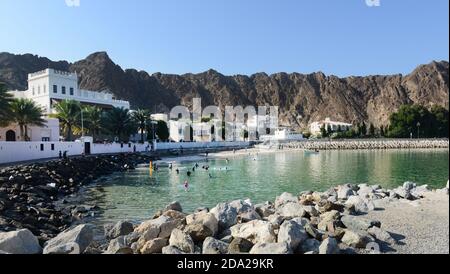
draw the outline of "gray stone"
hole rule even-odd
[[[190,235],[194,242],[200,242],[204,241],[207,237],[210,237],[214,235],[213,233],[209,228],[204,225],[200,223],[194,223],[187,225],[184,229],[185,232]]]
[[[301,243],[307,239],[308,239],[308,235],[305,230],[304,227],[293,221],[285,221],[281,226],[278,233],[278,242],[286,242],[290,248],[292,250],[296,250]]]
[[[303,217],[306,215],[306,211],[304,210],[303,206],[298,203],[289,202],[279,206],[276,211],[277,214],[287,219],[290,219],[298,217]]]
[[[351,186],[347,184],[348,185],[343,185],[338,187],[337,194],[337,198],[343,200],[344,200],[350,197],[351,196],[355,195],[355,194]]]
[[[177,248],[186,253],[188,253],[193,254],[194,252],[195,247],[194,242],[190,236],[186,233],[179,229],[174,229],[171,234],[169,241],[169,245],[177,247]]]
[[[274,209],[272,204],[268,202],[265,202],[267,203],[255,205],[255,210],[260,216],[264,218],[268,217],[273,214],[275,213],[275,209]]]
[[[228,252],[228,244],[212,237],[207,237],[203,243],[202,252],[204,254],[227,254]]]
[[[321,242],[316,239],[306,239],[305,241],[300,244],[300,253],[304,253],[303,254],[310,252],[314,252],[312,253],[317,254],[319,253],[319,248],[321,244]]]
[[[124,236],[120,236],[110,241],[108,248],[106,252],[106,254],[133,254],[133,251],[131,247],[126,244],[125,238]]]
[[[322,242],[319,247],[319,254],[339,254],[340,252],[340,248],[339,248],[337,240],[335,238],[329,237]]]
[[[276,197],[275,203],[275,207],[276,209],[285,204],[290,203],[298,203],[298,198],[290,193],[284,192],[286,193],[281,194],[280,196]]]
[[[182,251],[178,248],[174,246],[167,246],[162,248],[162,254],[173,255],[177,255],[186,254],[186,253]]]
[[[254,244],[248,240],[247,239],[239,238],[234,238],[230,244],[229,247],[229,253],[231,254],[235,254],[246,253],[250,252],[250,251]]]
[[[363,231],[358,231],[346,230],[344,235],[341,240],[342,242],[351,247],[360,248],[365,248],[369,242],[374,242],[374,239],[367,232]]]
[[[186,219],[186,224],[189,225],[196,224],[200,224],[206,226],[211,232],[213,234],[208,236],[214,236],[218,233],[219,225],[218,221],[215,216],[214,214],[203,211],[201,212],[192,214],[187,216]]]
[[[417,187],[416,183],[410,182],[405,182],[403,185],[403,189],[407,190],[405,191],[410,191]]]
[[[113,226],[109,229],[106,226],[105,229],[105,235],[108,239],[112,239],[116,238],[120,236],[124,236],[129,234],[133,232],[134,230],[133,224],[129,222],[125,221],[119,221]]]
[[[378,240],[385,242],[391,245],[393,245],[397,243],[397,241],[386,231],[380,228],[375,226],[368,229],[368,233],[374,237]]]
[[[30,230],[26,229],[16,231],[8,232],[0,232],[0,250],[7,253],[12,254],[40,254],[42,251],[41,245],[40,247],[37,237],[34,236]]]
[[[375,227],[381,227],[381,223],[379,221],[373,220],[372,220],[359,216],[357,216],[345,215],[341,217],[341,221],[345,226],[346,227],[351,230],[359,230],[366,231],[370,228]]]
[[[274,254],[291,254],[292,252],[289,247],[288,244],[283,242],[284,243],[258,243],[254,245],[250,251],[250,254],[267,254],[265,255]]]
[[[183,210],[181,204],[177,201],[173,201],[175,202],[172,202],[168,205],[167,205],[163,211],[174,210],[174,211],[183,212]]]
[[[158,238],[151,240],[144,244],[140,251],[141,254],[153,254],[162,253],[162,249],[166,246],[168,245],[168,240],[164,238]]]
[[[54,238],[48,241],[45,246],[43,253],[46,254],[72,254],[83,253],[93,240],[93,227],[90,225],[83,224],[67,230],[59,234]],[[78,246],[79,250],[76,250]]]
[[[255,220],[244,224],[241,224],[231,227],[231,235],[235,238],[243,238],[248,240],[255,244],[259,242],[262,243],[272,243],[276,242],[276,235],[274,229],[274,225],[270,222],[258,220]]]
[[[349,207],[353,207],[356,212],[359,213],[366,213],[375,209],[375,205],[370,201],[359,196],[350,196],[345,203],[346,206]]]

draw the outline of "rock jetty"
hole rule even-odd
[[[181,205],[177,202],[172,203],[157,213],[150,219],[137,225],[124,221],[105,226],[105,242],[94,241],[92,225],[83,224],[71,227],[39,246],[37,239],[26,229],[15,232],[0,233],[0,252],[6,253],[85,254],[303,254],[329,254],[378,253],[383,251],[380,247],[395,244],[396,240],[389,231],[385,231],[379,221],[366,218],[362,214],[376,209],[379,202],[420,199],[429,192],[436,191],[448,193],[448,186],[442,190],[431,190],[426,186],[418,186],[411,182],[407,182],[402,186],[389,191],[378,186],[341,184],[324,192],[303,192],[298,195],[284,193],[277,197],[275,201],[254,205],[248,200],[240,200],[219,204],[210,210],[206,208],[200,208],[191,214],[184,213]]]
[[[39,238],[41,244],[50,239],[71,226],[74,222],[79,221],[81,216],[93,208],[80,205],[69,205],[65,199],[75,194],[84,186],[103,176],[116,172],[132,169],[138,164],[147,162],[152,158],[138,154],[121,154],[118,155],[79,157],[20,166],[7,167],[0,170],[0,231],[10,232],[24,229],[28,230]],[[27,240],[30,233],[20,232],[17,237],[25,235]],[[56,206],[58,200],[61,206]]]
[[[426,149],[449,148],[449,139],[432,139],[414,140],[374,139],[371,140],[337,140],[325,141],[321,140],[313,141],[293,142],[281,145],[283,149],[295,149],[318,150],[352,150],[363,149],[367,150],[384,149]]]

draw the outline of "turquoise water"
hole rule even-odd
[[[101,222],[108,222],[127,219],[137,221],[148,219],[152,214],[172,201],[180,201],[185,211],[190,212],[201,206],[212,207],[221,202],[237,199],[249,198],[255,203],[272,200],[284,191],[297,194],[302,191],[309,190],[323,191],[339,184],[348,183],[361,184],[359,183],[378,184],[386,188],[392,188],[402,184],[406,181],[413,181],[419,184],[427,184],[435,188],[444,188],[449,176],[449,150],[381,150],[379,151],[325,151],[315,155],[302,152],[287,152],[229,157],[229,163],[224,159],[211,159],[207,162],[197,162],[201,166],[189,178],[186,173],[194,166],[195,162],[174,163],[172,172],[168,167],[161,167],[150,176],[148,166],[124,173],[115,174],[89,191],[89,196],[96,200],[103,212],[97,219]],[[183,183],[187,179],[190,184],[189,192],[185,191]],[[202,169],[202,165],[210,165],[209,171]],[[175,173],[178,167],[180,174]]]

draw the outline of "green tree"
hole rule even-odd
[[[385,137],[385,130],[383,126],[380,126],[380,135],[381,137]]]
[[[132,113],[132,117],[137,124],[140,131],[141,139],[141,143],[144,143],[144,131],[146,130],[148,123],[148,122],[150,119],[150,112],[147,110],[139,109]]]
[[[128,141],[130,135],[137,132],[138,125],[135,122],[130,113],[129,109],[119,108],[113,108],[106,112],[105,117],[105,127],[108,132],[116,137],[121,141]]]
[[[328,137],[328,132],[326,127],[324,126],[326,125],[322,125],[321,129],[320,127],[321,137],[324,138]]]
[[[166,122],[161,120],[159,121],[157,121],[156,130],[156,134],[160,140],[161,140],[165,141],[169,139],[170,135],[168,127]]]
[[[104,127],[103,115],[103,111],[101,108],[93,106],[86,106],[84,107],[83,108],[83,113],[84,125],[87,130],[88,133],[92,135],[92,136],[95,141],[95,137],[99,135],[102,131]]]
[[[419,136],[419,129],[420,131],[420,137],[434,137],[434,120],[433,116],[428,109],[423,106],[417,105],[402,105],[396,113],[393,113],[390,117],[390,124],[388,134],[389,137],[396,138],[409,138],[411,133],[415,136]],[[420,122],[420,128],[417,126]]]
[[[5,126],[10,122],[12,113],[11,111],[11,107],[10,105],[13,99],[12,95],[7,92],[6,86],[4,83],[0,83],[0,126]]]
[[[433,106],[430,111],[433,118],[432,124],[432,135],[435,137],[444,137],[448,138],[449,136],[449,111],[446,109],[440,106]]]
[[[363,123],[362,121],[360,131],[360,136],[363,137],[367,136],[367,127],[364,121]]]
[[[55,105],[54,108],[56,113],[50,115],[50,117],[59,119],[61,129],[64,133],[67,141],[73,141],[73,132],[75,127],[81,123],[81,106],[79,102],[74,100],[63,100]]]
[[[376,133],[375,130],[375,126],[371,123],[369,127],[369,136],[371,137],[375,137]]]
[[[26,99],[14,99],[10,105],[12,113],[11,121],[19,125],[20,131],[21,140],[28,141],[30,140],[28,133],[28,126],[32,126],[45,127],[47,122],[43,119],[43,113],[42,109],[35,104],[32,100]]]

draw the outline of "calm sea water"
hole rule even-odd
[[[194,166],[195,162],[174,163],[172,171],[165,167],[161,167],[150,176],[148,166],[124,173],[116,174],[88,191],[88,196],[96,201],[104,212],[97,218],[97,222],[111,222],[119,220],[130,220],[139,221],[147,219],[155,212],[174,200],[181,202],[184,211],[190,212],[201,206],[214,207],[217,203],[238,199],[249,198],[255,203],[271,200],[283,192],[297,193],[307,190],[323,191],[339,184],[348,183],[361,184],[359,183],[378,184],[386,188],[392,188],[402,184],[406,181],[412,181],[438,188],[444,187],[449,177],[449,150],[382,150],[378,151],[333,151],[321,152],[317,155],[300,152],[288,152],[230,157],[228,162],[224,159],[214,159],[207,162],[197,162],[201,166],[189,178],[186,173]],[[190,185],[189,192],[185,191],[183,184],[184,180],[189,180]],[[202,165],[209,165],[209,171],[202,169]],[[176,168],[180,169],[180,175],[175,172]]]

